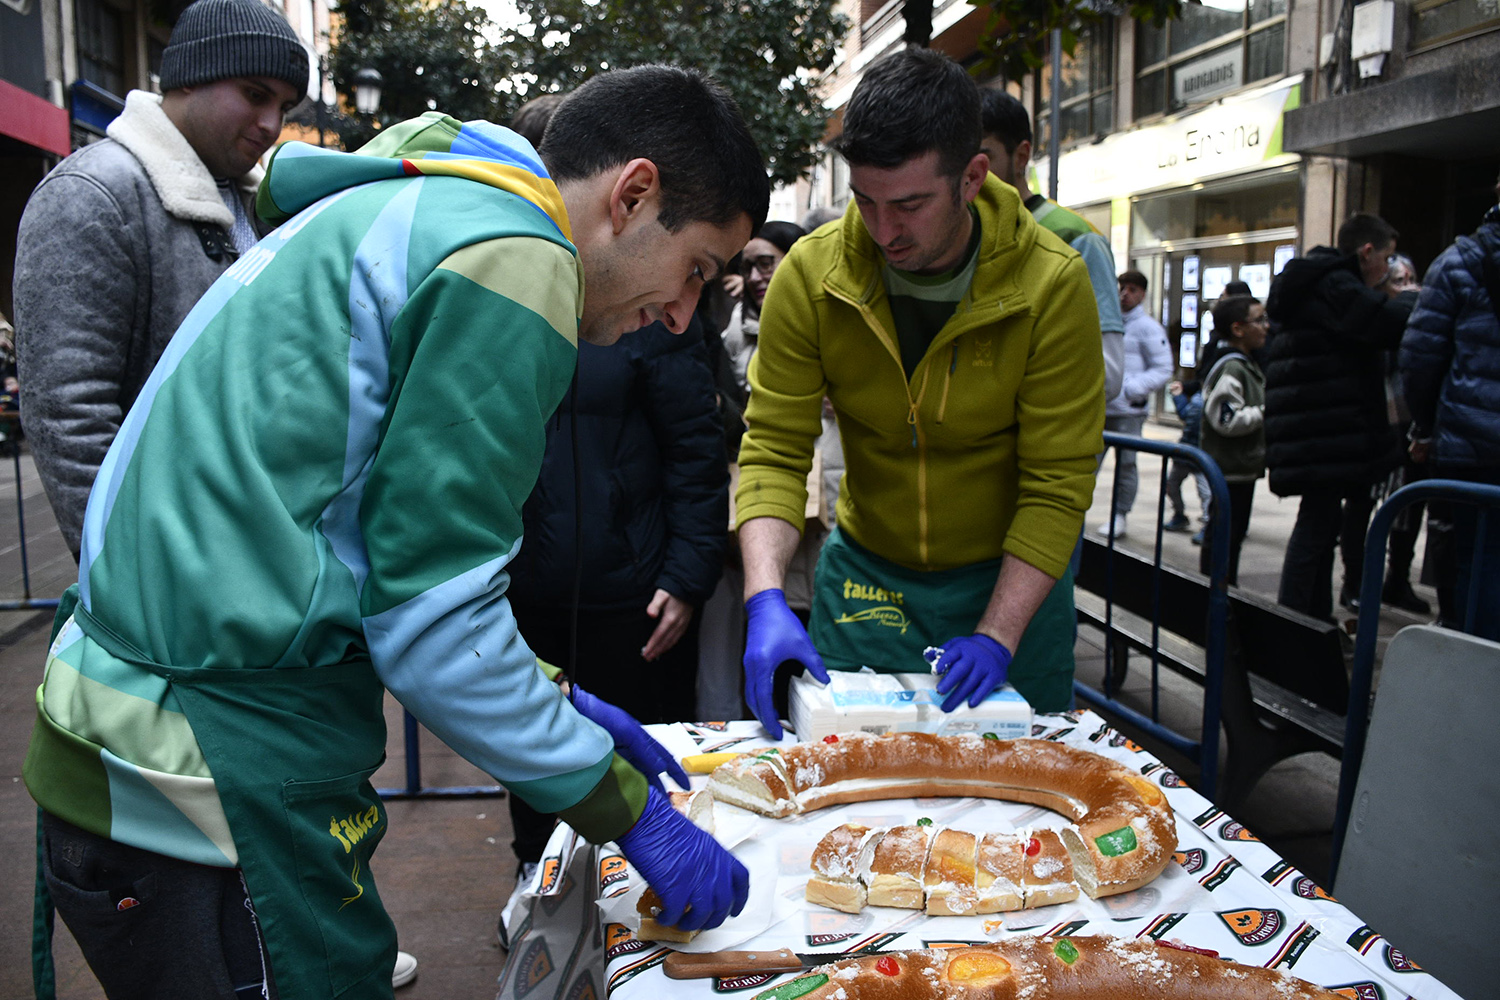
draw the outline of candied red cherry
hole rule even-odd
[[[825,736],[822,741],[829,744],[838,743],[838,735],[830,734]]]
[[[1033,837],[1028,840],[1025,849],[1025,854],[1029,857],[1033,857],[1039,854],[1042,848],[1042,844],[1038,838]]]
[[[901,971],[898,962],[892,956],[884,956],[877,961],[876,966],[876,970],[885,975],[890,976],[896,976]]]

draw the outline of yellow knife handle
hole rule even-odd
[[[663,971],[667,977],[675,979],[693,979],[732,976],[755,972],[801,971],[805,964],[789,949],[753,951],[725,951],[695,954],[674,952],[666,957],[663,964]]]

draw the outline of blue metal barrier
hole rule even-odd
[[[403,710],[406,783],[400,788],[378,788],[377,793],[382,799],[393,800],[438,798],[462,798],[503,797],[507,794],[499,784],[458,786],[424,787],[421,781],[421,771],[418,721],[407,711]]]
[[[1461,631],[1472,633],[1475,628],[1481,587],[1476,577],[1480,572],[1490,509],[1500,509],[1500,486],[1454,480],[1428,479],[1408,484],[1391,495],[1372,517],[1366,540],[1357,631],[1351,674],[1344,746],[1333,831],[1330,871],[1337,873],[1370,723],[1375,655],[1377,646],[1386,549],[1390,529],[1398,513],[1413,503],[1434,500],[1471,504],[1478,507],[1474,547],[1471,554],[1471,574]]]
[[[1106,574],[1105,612],[1106,664],[1103,693],[1075,679],[1074,688],[1077,697],[1122,718],[1193,760],[1200,768],[1200,792],[1211,800],[1216,799],[1219,762],[1220,722],[1223,694],[1228,602],[1227,579],[1229,561],[1230,519],[1226,516],[1212,516],[1203,544],[1210,546],[1209,598],[1204,661],[1204,698],[1201,736],[1194,741],[1161,724],[1159,708],[1159,620],[1163,525],[1168,458],[1183,459],[1200,470],[1208,479],[1214,512],[1229,511],[1228,485],[1215,461],[1202,450],[1178,443],[1162,442],[1105,431],[1105,447],[1163,455],[1158,489],[1153,573],[1151,674],[1153,699],[1149,716],[1116,699],[1112,665],[1113,579],[1112,564]],[[1118,464],[1112,486],[1107,548],[1115,549],[1113,513],[1119,490]]]
[[[19,419],[7,413],[0,416],[0,428],[4,431],[7,445],[12,454],[16,489],[19,549],[22,573],[23,596],[19,599],[0,599],[0,611],[55,609],[59,606],[59,598],[32,598],[31,592],[25,523],[19,426]]]

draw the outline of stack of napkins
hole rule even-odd
[[[993,733],[1004,740],[1031,736],[1033,712],[1028,702],[1009,684],[995,690],[974,709],[965,702],[949,714],[940,709],[945,696],[936,694],[937,677],[930,673],[877,673],[866,667],[858,672],[830,671],[830,682],[826,687],[805,673],[792,679],[789,695],[789,713],[792,727],[801,741],[814,741],[833,733],[861,731],[879,734],[896,731],[914,731],[945,735]]]

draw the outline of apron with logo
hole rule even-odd
[[[83,633],[112,655],[161,676],[171,685],[206,759],[230,826],[242,870],[267,949],[277,992],[284,1000],[391,997],[396,931],[380,900],[368,863],[387,826],[386,812],[369,779],[383,761],[386,738],[382,685],[368,660],[301,668],[227,669],[155,664],[78,605],[72,612]]]
[[[929,669],[922,657],[924,647],[941,645],[953,637],[972,634],[990,600],[1002,561],[998,558],[952,569],[926,572],[908,569],[875,555],[835,528],[826,540],[816,567],[808,634],[830,670],[857,670],[864,666],[886,673],[920,672]],[[1049,593],[1026,629],[1010,664],[1008,680],[1038,713],[1070,709],[1074,667],[1075,613],[1071,600],[1072,579],[1069,571]]]

